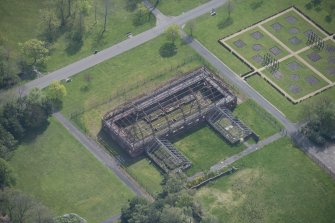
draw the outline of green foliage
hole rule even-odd
[[[327,98],[321,98],[321,100],[309,105],[304,109],[304,113],[303,115],[307,123],[302,129],[302,132],[314,142],[320,145],[324,145],[328,140],[335,140],[335,102],[333,102]]]
[[[180,32],[179,30],[179,26],[177,24],[173,24],[169,26],[165,31],[165,33],[167,40],[172,42],[173,44],[177,39],[178,37]]]
[[[8,159],[10,156],[11,152],[15,147],[17,143],[17,141],[11,133],[5,129],[1,123],[0,124],[0,157],[4,159]],[[1,121],[1,117],[0,119]]]
[[[142,198],[136,197],[129,201],[128,206],[123,208],[121,212],[121,223],[133,223],[138,222],[145,223],[149,223],[153,222],[158,223],[175,223],[198,222],[202,219],[202,208],[194,199],[194,191],[184,189],[185,176],[182,174],[174,174],[167,176],[163,184],[163,191],[152,204]]]
[[[263,5],[264,1],[263,0],[260,0],[250,3],[250,8],[253,10],[255,10],[259,8]]]
[[[74,213],[69,213],[71,214],[66,214],[62,216],[57,216],[59,217],[54,218],[54,223],[86,223],[87,221],[78,215]]]
[[[6,188],[0,192],[0,201],[1,199],[0,206],[1,218],[5,222],[15,222],[36,223],[53,223],[52,215],[48,209],[44,206],[36,201],[31,197],[26,195],[19,191]]]
[[[16,84],[20,80],[18,76],[17,75],[17,65],[16,65],[11,57],[10,50],[5,46],[5,42],[4,40],[2,44],[0,39],[0,89],[3,88],[7,88],[12,86]]]
[[[3,158],[8,159],[11,151],[15,149],[17,142],[21,140],[28,134],[32,131],[39,129],[45,125],[46,125],[48,117],[51,115],[51,104],[44,94],[39,90],[36,89],[31,91],[29,95],[8,103],[4,105],[2,112],[0,115],[0,157]]]
[[[138,5],[139,4],[143,1],[139,0],[126,0],[126,9],[127,11],[131,11],[132,12],[136,10]]]
[[[38,65],[42,64],[46,61],[49,51],[46,46],[46,43],[43,41],[36,39],[30,39],[24,43],[20,43],[22,55],[24,56],[25,62],[29,65],[33,66],[34,65]]]
[[[0,188],[2,191],[4,187],[9,187],[14,186],[16,181],[13,169],[11,167],[4,159],[0,158]]]
[[[325,20],[327,23],[331,23],[332,21],[332,15],[327,15],[326,17],[325,15]]]
[[[151,12],[147,9],[143,3],[141,3],[137,5],[137,9],[134,16],[133,21],[134,26],[139,26],[144,24],[148,22],[149,21],[151,16]]]
[[[66,96],[67,92],[65,86],[58,81],[53,81],[48,87],[46,91],[46,94],[49,100],[50,99],[52,101],[57,103],[62,101],[65,96]]]
[[[43,31],[44,29],[43,34],[48,42],[50,42],[54,41],[58,33],[60,25],[60,22],[56,15],[55,11],[53,10],[52,6],[49,6],[49,7],[43,10],[40,10],[40,16],[42,29]]]

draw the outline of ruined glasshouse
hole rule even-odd
[[[103,129],[124,149],[132,156],[134,157],[146,152],[152,160],[160,166],[166,172],[177,169],[185,169],[191,165],[187,158],[182,155],[168,140],[179,134],[195,127],[206,121],[231,144],[250,135],[251,131],[231,115],[228,111],[236,107],[237,99],[228,89],[225,83],[216,77],[205,67],[201,67],[172,81],[156,90],[138,99],[129,102],[107,113],[103,118]]]

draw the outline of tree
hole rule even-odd
[[[62,101],[62,99],[66,96],[67,92],[65,86],[58,81],[53,81],[48,87],[46,92],[47,98],[54,102],[58,102]]]
[[[180,208],[173,207],[167,206],[163,209],[160,219],[160,222],[163,223],[171,223],[171,222],[176,223],[180,223],[193,222],[191,221],[186,221],[187,217],[183,212],[184,211]]]
[[[174,24],[170,26],[165,30],[165,33],[167,40],[172,42],[173,43],[175,42],[179,35],[179,26],[176,24]]]
[[[35,39],[31,39],[22,44],[20,44],[22,53],[25,58],[27,64],[31,66],[38,64],[42,64],[46,61],[49,51],[46,46],[46,43],[43,41]]]
[[[0,191],[0,213],[8,219],[8,222],[23,223],[23,222],[30,223],[52,223],[52,217],[49,210],[45,207],[39,203],[35,201],[32,197],[28,196],[23,193],[19,191],[8,188],[6,188],[2,191]]]
[[[1,123],[2,121],[0,117],[1,122],[0,120],[0,158],[7,159],[9,158],[11,152],[14,148],[16,146],[17,142],[12,134],[5,129]]]
[[[303,127],[301,131],[314,142],[320,145],[324,145],[328,140],[335,140],[335,103],[327,98],[323,98],[314,103],[309,104],[304,110],[303,115],[304,121],[308,123]]]
[[[8,163],[4,159],[0,158],[0,189],[3,190],[5,186],[6,187],[9,187],[15,185],[15,178],[14,173],[12,169]]]
[[[57,33],[58,29],[60,26],[60,22],[55,12],[52,7],[52,6],[49,5],[49,7],[40,11],[41,17],[41,21],[43,26],[44,32],[45,38],[46,36],[47,41],[51,42],[54,40]]]
[[[107,19],[108,13],[109,1],[107,0],[104,1],[105,5],[104,3],[105,8],[104,17],[104,23],[103,30],[101,34],[101,37],[106,31]]]
[[[10,87],[16,84],[19,80],[19,78],[16,73],[17,73],[17,67],[15,63],[11,60],[10,53],[9,49],[4,46],[0,45],[0,88],[5,88]]]
[[[227,4],[228,18],[231,18],[231,14],[233,10],[233,5],[231,1],[232,0],[228,0]]]
[[[202,216],[201,207],[194,200],[194,194],[192,190],[185,190],[184,188],[185,176],[181,174],[175,174],[167,176],[163,183],[163,192],[157,196],[155,201],[151,203],[142,198],[136,197],[130,200],[127,207],[122,208],[121,215],[121,223],[149,223],[153,222],[162,223],[171,223],[169,222],[178,223],[189,223],[200,222]]]
[[[137,5],[137,9],[135,15],[134,14],[133,24],[136,26],[142,25],[149,21],[150,16],[150,12],[147,8],[143,3],[141,3]]]
[[[188,28],[191,36],[193,36],[193,34],[195,27],[196,23],[195,20],[191,20],[188,25]]]

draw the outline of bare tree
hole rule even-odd
[[[103,30],[101,34],[102,36],[106,30],[107,21],[108,11],[109,1],[107,0],[105,0],[105,8],[104,19],[104,23]]]

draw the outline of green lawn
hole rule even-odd
[[[189,133],[176,140],[174,144],[178,150],[180,150],[192,163],[192,167],[187,170],[187,174],[192,175],[200,171],[207,171],[210,167],[218,162],[223,160],[243,150],[245,147],[242,143],[235,146],[232,146],[225,142],[223,138],[217,134],[210,127],[206,126],[199,129],[194,132]]]
[[[300,115],[308,104],[315,102],[319,100],[323,97],[327,97],[332,100],[334,100],[335,88],[333,87],[327,90],[323,93],[315,96],[309,99],[295,105],[289,101],[262,78],[257,75],[255,75],[247,79],[248,84],[249,84],[264,97],[268,100],[276,107],[290,120],[294,122],[298,122],[301,118]]]
[[[319,37],[323,38],[326,36],[309,23],[298,14],[294,11],[290,11],[262,25],[264,27],[271,33],[292,50],[296,51],[305,47],[307,42],[308,38],[304,33],[310,30],[317,34]],[[289,40],[293,37],[297,37],[301,42],[298,44],[292,44]],[[275,30],[271,25],[275,24],[273,23],[279,23],[283,27],[279,30]],[[292,16],[296,19],[296,23],[290,23],[286,20],[288,16]],[[297,29],[298,33],[294,33],[294,34],[289,33],[289,30],[294,28]]]
[[[179,41],[176,42],[178,51],[175,56],[168,58],[161,57],[159,53],[159,49],[166,41],[164,36],[159,37],[123,54],[102,63],[84,71],[73,77],[71,82],[66,84],[68,94],[65,98],[62,112],[68,116],[74,112],[90,109],[95,105],[114,97],[112,101],[105,105],[96,107],[96,108],[87,112],[80,117],[78,121],[95,134],[99,132],[101,124],[100,118],[109,110],[121,103],[126,99],[122,96],[125,92],[127,101],[132,98],[156,88],[166,81],[181,73],[189,71],[203,64],[201,58],[189,46],[184,44]],[[91,79],[89,83],[85,79],[88,75]],[[145,61],[143,61],[143,55],[145,55]],[[120,97],[115,97],[118,93]]]
[[[285,138],[273,143],[250,155],[234,163],[234,166],[238,168],[237,172],[230,176],[222,178],[196,192],[196,196],[203,205],[206,211],[210,212],[218,218],[220,222],[255,222],[312,223],[316,222],[321,223],[326,223],[333,222],[335,218],[335,181],[329,176],[298,149],[293,147],[289,139]]]
[[[55,120],[51,117],[49,127],[40,135],[28,142],[23,143],[16,151],[10,162],[17,174],[17,188],[37,198],[44,204],[52,209],[56,215],[61,215],[67,213],[77,213],[89,221],[87,222],[99,222],[119,213],[121,207],[127,203],[127,200],[134,196],[132,192],[109,170],[104,166],[85,148],[78,142]]]
[[[335,32],[335,19],[330,23],[326,23],[324,19],[328,12],[330,1],[324,1],[320,11],[311,10],[309,11],[305,9],[304,5],[310,1],[308,0],[296,0],[293,2],[290,0],[280,0],[282,1],[272,0],[263,1],[255,0],[232,0],[233,10],[231,13],[231,17],[233,20],[233,24],[225,28],[221,29],[217,25],[226,19],[228,14],[226,5],[217,9],[217,16],[210,16],[209,13],[202,16],[196,19],[193,31],[193,36],[198,39],[201,43],[238,74],[242,74],[248,71],[250,69],[247,67],[218,43],[218,40],[226,36],[236,32],[274,14],[292,5],[292,3],[317,22],[330,32]],[[256,7],[256,3],[260,3],[258,8]],[[189,32],[188,26],[185,31]]]
[[[268,70],[261,71],[264,74],[280,87],[288,94],[295,99],[297,99],[317,90],[329,84],[328,83],[302,63],[294,57],[292,57],[280,63],[279,70],[280,74],[273,74]],[[292,70],[288,67],[292,63],[297,63],[299,67],[297,70]],[[314,78],[316,82],[312,84],[308,82],[307,78]],[[300,90],[296,92],[290,89],[294,86],[298,87]],[[292,75],[299,77],[296,79],[293,78]]]
[[[240,104],[239,104],[233,113],[235,116],[250,128],[259,136],[261,140],[266,138],[280,131],[281,127],[280,123],[270,114],[252,100],[248,100]]]
[[[306,62],[307,62],[311,65],[317,69],[328,79],[334,82],[335,82],[335,74],[332,74],[330,69],[332,68],[335,69],[335,65],[327,61],[332,57],[334,61],[335,59],[334,53],[330,52],[329,52],[325,49],[324,49],[320,51],[316,49],[312,48],[300,54],[300,56],[304,58]],[[317,61],[315,62],[308,58],[308,57],[311,53],[315,53],[319,55],[321,58]],[[325,42],[325,47],[332,46],[330,47],[335,47],[335,45],[334,41],[328,40],[326,41]]]
[[[253,60],[254,56],[258,55],[262,57],[264,56],[268,53],[270,53],[274,58],[279,59],[289,54],[288,53],[288,52],[278,44],[269,36],[260,29],[261,28],[256,27],[235,37],[228,40],[226,42],[234,51],[238,53],[243,57],[251,64],[255,66],[256,68],[260,68],[264,66],[263,65]],[[276,56],[271,53],[270,49],[274,47],[277,47],[281,52]],[[239,40],[244,41],[245,45],[245,46],[241,48],[238,48],[234,43]],[[251,34],[256,33],[254,32],[258,32],[263,35],[262,38],[258,39],[258,40],[252,37]],[[258,51],[254,51],[253,46],[257,44],[261,45],[262,49]]]
[[[127,170],[139,184],[141,184],[150,194],[155,195],[161,192],[162,189],[161,184],[163,177],[161,174],[150,160],[146,158],[144,158],[127,167]]]
[[[177,16],[184,12],[191,10],[191,9],[196,7],[209,1],[210,0],[149,0],[153,5],[156,5],[161,12],[166,15],[171,16]],[[159,1],[158,5],[157,3]]]
[[[108,10],[107,29],[102,39],[99,37],[103,27],[105,4],[103,0],[97,0],[97,23],[95,23],[95,9],[93,5],[89,14],[85,20],[86,33],[85,33],[83,45],[78,52],[70,52],[66,49],[68,45],[66,34],[61,35],[51,47],[51,55],[48,60],[46,66],[45,71],[52,71],[69,64],[91,54],[95,49],[100,50],[126,39],[126,33],[131,32],[135,35],[155,26],[155,19],[152,15],[150,22],[137,27],[133,25],[134,12],[130,12],[125,9],[126,1],[122,0],[113,0]],[[40,20],[40,10],[46,9],[46,3],[42,0],[15,0],[11,1],[1,1],[0,14],[0,27],[1,33],[8,41],[11,49],[16,53],[18,52],[18,42],[24,42],[31,38],[39,38],[42,31],[42,26]]]

